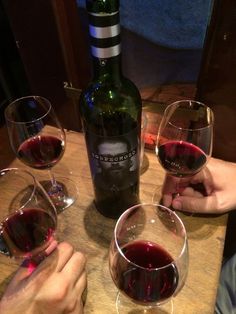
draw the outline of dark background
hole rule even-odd
[[[2,112],[6,104],[15,98],[29,94],[37,94],[49,98],[60,114],[65,127],[80,129],[80,123],[75,118],[75,102],[72,107],[71,121],[66,121],[64,113],[69,100],[77,101],[64,90],[64,85],[74,88],[84,88],[91,77],[91,68],[88,35],[88,23],[85,8],[85,0],[39,0],[20,0],[0,0],[0,33],[1,37],[0,56],[0,107]],[[167,0],[163,1],[150,0],[145,2],[138,0],[120,0],[120,14],[122,29],[122,49],[124,73],[143,91],[165,85],[179,83],[195,84],[198,76],[204,39],[208,17],[210,12],[210,0],[197,0],[190,5],[188,0],[175,1],[173,8],[173,1]]]

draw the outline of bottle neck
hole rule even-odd
[[[111,58],[103,59],[93,57],[93,71],[94,79],[96,79],[118,81],[120,80],[122,76],[121,61],[121,55],[119,55]]]
[[[94,11],[90,7],[88,11],[89,17],[89,30],[91,45],[91,51],[93,62],[94,78],[117,80],[121,78],[122,74],[121,69],[121,44],[120,33],[119,14],[119,10],[111,11],[98,10]]]

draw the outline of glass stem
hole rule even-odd
[[[51,170],[51,169],[48,170],[50,178],[52,185],[52,187],[56,188],[58,185],[54,175],[52,171]]]
[[[59,197],[59,195],[61,196],[63,189],[61,185],[57,182],[53,173],[51,170],[52,169],[49,169],[49,173],[51,184],[52,185],[48,193],[50,193],[48,194],[55,197]]]
[[[189,186],[189,182],[188,181],[183,179],[184,178],[178,178],[178,180],[176,182],[176,191],[177,193],[175,194],[179,195],[182,194],[182,193],[185,189],[186,188]]]

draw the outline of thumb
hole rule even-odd
[[[203,197],[198,198],[189,196],[178,196],[173,199],[172,204],[173,209],[177,210],[190,212],[197,213],[215,213],[217,208],[217,201],[216,196],[212,195],[211,196]]]

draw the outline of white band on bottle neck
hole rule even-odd
[[[91,52],[94,57],[102,59],[106,59],[109,58],[114,57],[120,54],[121,50],[121,46],[120,44],[118,45],[107,48],[100,48],[92,46],[91,47]]]
[[[95,38],[100,39],[108,38],[118,36],[120,33],[120,25],[118,24],[116,25],[104,27],[96,27],[92,25],[89,25],[89,32],[91,36]]]
[[[105,12],[101,12],[97,13],[93,12],[88,12],[90,15],[100,17],[108,17],[116,15],[120,12],[118,11],[116,11],[114,12],[109,13]]]

